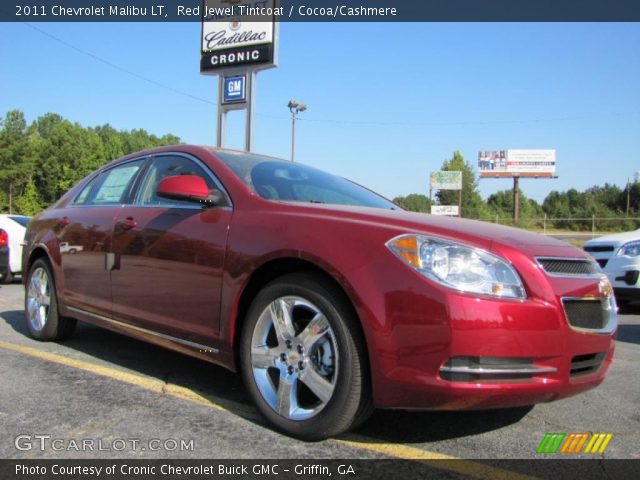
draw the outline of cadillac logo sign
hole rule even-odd
[[[220,70],[252,65],[258,68],[268,68],[276,65],[277,61],[276,56],[276,19],[277,9],[276,0],[204,0],[202,7],[201,58],[200,67],[201,73],[218,75]]]

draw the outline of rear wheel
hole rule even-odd
[[[43,258],[38,258],[30,268],[26,284],[25,301],[25,313],[28,331],[33,338],[44,341],[65,339],[72,335],[76,325],[77,320],[59,316],[55,284],[49,262]]]
[[[308,274],[293,274],[281,278],[267,285],[255,298],[247,314],[241,338],[241,367],[245,383],[258,409],[277,428],[290,435],[307,440],[318,440],[338,434],[350,428],[356,420],[362,423],[365,413],[370,413],[370,404],[365,350],[354,315],[342,293],[322,277]]]

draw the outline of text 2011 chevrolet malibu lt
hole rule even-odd
[[[77,319],[164,346],[240,371],[258,410],[281,431],[308,440],[335,435],[365,421],[373,408],[418,409],[482,409],[528,405],[564,398],[601,384],[612,359],[617,322],[615,301],[609,281],[587,254],[563,242],[518,230],[481,222],[408,213],[378,195],[350,181],[301,165],[249,153],[182,145],[145,151],[119,159],[92,173],[29,224],[24,252],[26,320],[30,334],[40,340],[61,340],[72,333]]]

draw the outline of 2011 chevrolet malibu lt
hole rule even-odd
[[[617,317],[611,285],[591,256],[563,242],[520,230],[480,222],[405,212],[384,198],[352,182],[303,165],[249,153],[182,145],[145,151],[112,162],[85,178],[29,224],[23,253],[26,319],[29,333],[38,340],[60,340],[72,334],[77,319],[170,348],[240,372],[259,411],[278,429],[308,441],[332,436],[363,423],[374,408],[413,409],[483,409],[520,406],[560,399],[600,385],[613,358]]]

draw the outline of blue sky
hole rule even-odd
[[[475,164],[478,150],[517,148],[557,148],[558,180],[522,180],[521,185],[526,195],[541,201],[549,191],[588,187],[606,182],[622,185],[640,169],[640,24],[515,24],[503,23],[329,24],[281,24],[279,66],[258,75],[255,151],[288,158],[290,150],[290,117],[286,104],[293,97],[309,105],[297,127],[297,160],[358,181],[389,197],[416,192],[428,193],[428,175],[457,149]],[[20,108],[30,121],[49,111],[87,126],[108,123],[119,129],[143,128],[156,134],[175,133],[188,143],[214,144],[216,125],[216,78],[199,74],[199,24],[114,23],[110,24],[37,23],[33,26],[67,43],[62,44],[27,24],[0,24],[0,112]],[[228,147],[242,148],[243,114],[235,111],[230,116]],[[512,186],[510,180],[481,180],[482,196]],[[207,101],[198,101],[126,73],[122,69]],[[120,68],[115,68],[73,49],[73,45]]]

